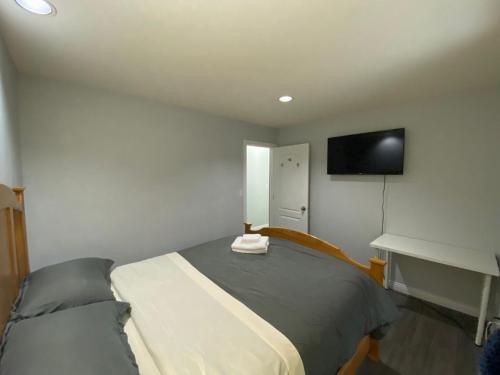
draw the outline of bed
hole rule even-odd
[[[131,303],[131,315],[124,327],[141,375],[186,374],[335,374],[345,375],[354,374],[365,358],[378,362],[378,342],[387,327],[397,316],[397,310],[382,287],[385,261],[371,257],[369,266],[358,263],[335,246],[308,234],[283,228],[264,228],[254,231],[250,224],[245,224],[245,233],[257,233],[271,237],[269,251],[266,255],[235,254],[229,250],[233,236],[115,268],[111,274],[111,287],[116,299]],[[24,206],[23,188],[9,188],[0,184],[0,274],[0,329],[3,330],[22,281],[29,272]]]

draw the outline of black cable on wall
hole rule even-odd
[[[382,213],[381,222],[381,230],[380,234],[382,235],[384,232],[385,213],[385,200],[386,182],[386,175],[384,175],[383,180],[382,200],[382,204],[381,209]]]

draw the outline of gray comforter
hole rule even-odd
[[[396,319],[398,315],[398,310],[384,289],[376,284],[369,276],[352,266],[331,256],[279,239],[271,239],[268,253],[264,255],[241,254],[232,252],[230,246],[235,237],[231,236],[183,250],[179,253],[201,272],[234,297],[243,303],[289,338],[300,353],[307,375],[334,374],[353,354],[361,338],[367,334],[379,334],[380,330]]]

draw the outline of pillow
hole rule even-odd
[[[10,324],[0,361],[0,375],[31,375],[35,374],[66,375],[139,375],[137,365],[123,329],[123,323],[129,312],[129,304],[115,301],[107,301],[70,309],[16,322]]]
[[[33,317],[81,305],[115,299],[110,287],[110,271],[113,261],[108,259],[92,258],[82,258],[48,266],[31,273],[26,277],[17,302],[12,313],[12,320],[18,320]]]

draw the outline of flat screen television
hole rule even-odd
[[[328,138],[328,153],[327,170],[329,175],[344,174],[396,175],[403,174],[404,158],[405,128],[365,133],[336,137]]]

